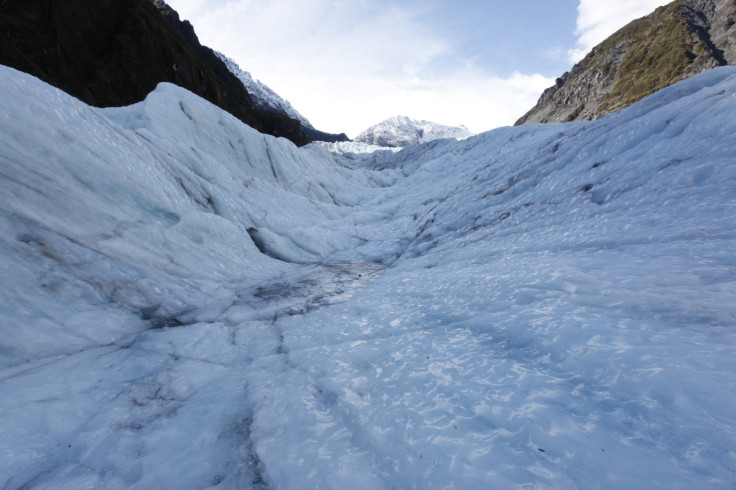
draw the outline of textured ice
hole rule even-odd
[[[0,487],[9,488],[733,488],[736,483],[736,147],[736,68],[709,71],[658,93],[624,111],[594,122],[502,128],[461,141],[441,140],[391,153],[347,157],[316,144],[299,149],[287,141],[259,134],[185,90],[163,83],[142,103],[125,108],[94,109],[12,68],[0,68],[0,409]]]
[[[357,165],[363,167],[372,165],[375,166],[379,162],[393,161],[393,154],[401,150],[401,148],[393,147],[384,147],[357,142],[349,141],[344,142],[315,142],[311,145],[318,145],[329,152],[339,156],[343,161],[342,165],[354,167]],[[347,159],[350,163],[346,162]]]
[[[345,156],[371,154],[378,152],[384,152],[388,154],[394,153],[400,150],[400,148],[392,147],[383,147],[375,145],[370,145],[365,143],[350,141],[343,142],[314,142],[317,144],[334,153]]]

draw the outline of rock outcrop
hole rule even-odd
[[[209,48],[201,45],[191,24],[180,20],[178,14],[161,0],[23,0],[0,1],[0,63],[31,74],[94,106],[103,107],[128,105],[142,100],[161,82],[170,82],[187,89],[229,112],[245,123],[264,133],[287,138],[299,146],[311,141],[299,122],[284,115],[258,109],[242,83]]]
[[[585,58],[557,80],[554,86],[545,90],[534,108],[517,121],[516,125],[532,122],[564,122],[595,119],[628,106],[665,87],[696,74],[718,66],[736,63],[736,0],[679,0],[655,10],[652,14],[632,22],[595,47]]]

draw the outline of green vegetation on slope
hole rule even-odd
[[[535,106],[518,120],[516,124],[531,122],[565,122],[595,119],[624,108],[664,88],[696,74],[718,66],[736,63],[736,0],[677,0],[625,26],[598,45],[580,62],[557,80],[555,86],[546,89]]]
[[[619,46],[625,48],[625,53],[618,71],[616,83],[612,89],[603,99],[596,113],[596,117],[624,108],[659,90],[697,73],[694,67],[695,62],[706,53],[706,43],[689,29],[687,18],[677,14],[684,1],[680,0],[656,10],[653,14],[630,23],[605,41],[583,61],[587,68],[598,65],[602,56]],[[612,69],[610,62],[599,68],[605,74]]]

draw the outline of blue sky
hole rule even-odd
[[[423,19],[453,44],[454,51],[460,56],[486,67],[501,75],[509,75],[516,71],[527,73],[542,72],[556,73],[567,65],[567,47],[574,45],[575,37],[577,0],[537,1],[518,2],[522,7],[513,2],[493,2],[473,0],[464,2],[461,9],[456,2],[436,2]]]
[[[485,0],[167,0],[170,5],[193,24],[201,42],[229,56],[244,69],[279,93],[320,130],[346,133],[351,137],[373,124],[398,114],[453,125],[465,124],[471,131],[479,132],[510,124],[533,106],[541,92],[599,42],[625,24],[668,2],[660,0],[528,0],[506,1]]]

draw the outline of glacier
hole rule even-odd
[[[736,67],[721,67],[676,84],[623,111],[592,122],[504,127],[460,141],[438,140],[393,152],[330,151],[317,143],[299,149],[286,140],[262,135],[186,90],[163,83],[141,103],[124,108],[94,109],[26,74],[0,66],[0,393],[0,486],[4,488],[363,488],[733,488],[736,483],[736,294]]]

